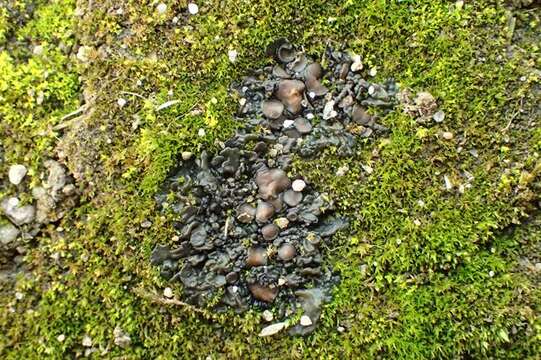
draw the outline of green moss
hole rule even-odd
[[[9,291],[0,301],[4,308],[0,322],[0,350],[7,358],[66,357],[84,353],[82,337],[89,334],[98,350],[93,357],[160,358],[182,357],[191,358],[325,358],[341,356],[348,358],[535,358],[540,351],[540,276],[532,267],[538,253],[541,222],[536,209],[539,191],[538,73],[534,69],[539,65],[538,30],[539,10],[518,11],[483,0],[460,7],[450,2],[312,1],[209,2],[200,4],[200,14],[187,16],[185,2],[167,2],[167,13],[158,17],[153,1],[123,1],[122,15],[117,14],[118,2],[106,1],[81,4],[84,15],[78,21],[78,37],[92,49],[92,61],[81,69],[93,110],[85,121],[94,130],[91,142],[81,144],[80,152],[97,151],[99,156],[88,176],[91,198],[62,221],[63,233],[47,228],[39,239],[39,246],[28,254],[33,276],[19,279],[16,289],[26,296],[17,302]],[[240,124],[234,120],[235,100],[227,94],[231,82],[268,62],[264,55],[265,46],[278,36],[286,36],[318,58],[327,46],[346,47],[362,55],[366,68],[377,67],[377,81],[393,76],[404,87],[432,92],[447,115],[443,124],[418,124],[399,110],[380,119],[391,131],[376,140],[362,140],[354,157],[338,159],[331,150],[316,160],[297,159],[292,172],[303,176],[336,201],[339,212],[351,218],[351,228],[328,245],[329,263],[342,277],[315,333],[306,338],[277,337],[269,340],[256,337],[260,327],[258,312],[213,314],[204,309],[160,305],[151,300],[166,284],[147,260],[155,243],[172,243],[172,216],[157,212],[152,197],[183,151],[215,150]],[[27,62],[3,52],[1,58],[0,114],[10,120],[0,125],[0,132],[21,134],[3,145],[10,150],[9,161],[39,157],[51,147],[57,134],[49,132],[42,144],[29,141],[31,136],[58,123],[59,116],[75,106],[76,79],[69,57],[47,45],[44,59],[34,56]],[[46,30],[41,41],[71,43],[72,21],[59,15],[73,2],[54,2],[33,12],[39,17],[26,24],[20,35],[38,44],[38,29]],[[113,330],[118,325],[133,338],[127,350],[114,345]],[[44,107],[37,107],[28,87],[48,90]],[[231,64],[226,55],[231,48],[239,52],[238,62]],[[343,177],[335,176],[337,169],[346,165],[350,168]],[[440,137],[443,130],[455,134],[451,142]],[[152,227],[144,230],[140,225],[143,220],[152,220]],[[455,185],[451,191],[445,189],[445,176]],[[119,97],[128,101],[124,107],[117,106]],[[158,110],[167,101],[176,101],[166,108]],[[47,24],[57,24],[56,29],[45,29]],[[183,289],[173,284],[175,294]],[[43,71],[51,73],[44,81]]]

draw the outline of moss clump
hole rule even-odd
[[[6,358],[71,356],[84,353],[83,336],[91,337],[95,357],[161,358],[176,357],[287,358],[324,358],[342,356],[357,358],[534,358],[539,354],[540,304],[538,271],[522,261],[539,262],[532,254],[539,252],[540,219],[536,212],[539,189],[539,106],[535,100],[539,93],[539,54],[538,9],[517,10],[487,0],[473,3],[334,1],[288,2],[204,2],[197,16],[188,16],[185,2],[167,2],[167,13],[158,16],[155,1],[122,1],[80,2],[77,35],[88,49],[90,62],[81,69],[90,109],[82,127],[66,131],[81,154],[96,153],[98,157],[87,165],[88,201],[62,221],[63,232],[47,229],[27,257],[33,269],[32,276],[20,279],[15,290],[25,295],[20,301],[8,290],[2,296],[0,351]],[[227,89],[232,81],[265,63],[264,47],[277,36],[285,36],[318,57],[327,45],[347,47],[363,56],[366,69],[377,68],[377,81],[393,75],[403,86],[431,92],[447,115],[442,125],[420,124],[402,113],[392,113],[381,120],[391,129],[388,138],[375,142],[365,141],[354,156],[339,160],[331,150],[321,159],[296,161],[295,170],[337,200],[340,211],[352,220],[352,230],[329,245],[330,261],[342,278],[331,303],[326,306],[320,328],[308,338],[258,339],[259,315],[255,310],[242,315],[162,305],[153,301],[166,285],[147,261],[156,242],[171,242],[173,218],[156,212],[152,196],[182,151],[196,152],[218,146],[239,124],[234,121],[235,100],[228,97]],[[31,104],[30,95],[20,91],[10,118],[0,126],[2,134],[17,130],[21,138],[8,143],[12,160],[38,153],[29,140],[38,127],[59,121]],[[62,74],[73,74],[69,60],[58,52],[58,76],[52,86],[50,110],[67,113],[76,87],[61,82]],[[18,57],[5,55],[0,69],[36,69],[21,74],[39,72],[51,63],[37,59],[32,67]],[[55,10],[34,11],[43,17],[24,26],[25,30],[42,28],[59,13]],[[113,331],[118,325],[133,339],[126,349],[114,345]],[[55,39],[71,39],[69,25],[64,34],[46,32]],[[240,54],[236,63],[230,63],[226,53],[233,48]],[[68,165],[77,169],[77,158],[68,154]],[[171,100],[179,100],[163,111],[156,108]],[[444,140],[442,131],[453,132],[454,140]],[[335,172],[346,165],[350,169],[340,178]],[[149,229],[139,226],[144,219],[153,222]],[[27,82],[33,86],[42,84],[32,77]],[[118,98],[127,100],[126,106],[118,107]],[[445,190],[445,176],[454,188]],[[55,2],[53,6],[69,6],[73,3]],[[2,96],[13,96],[7,89]]]

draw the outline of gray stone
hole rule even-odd
[[[23,165],[17,164],[13,164],[15,165],[10,166],[8,176],[10,182],[15,185],[19,185],[20,184],[27,173],[27,168]]]
[[[19,234],[20,233],[18,229],[13,225],[8,223],[9,224],[1,225],[0,228],[0,244],[4,245],[8,245],[14,241],[15,241]]]
[[[118,347],[124,348],[128,347],[131,343],[131,339],[129,335],[124,332],[121,328],[117,326],[114,330],[113,332],[114,340],[115,345],[120,346]]]
[[[30,205],[26,205],[20,206],[20,202],[18,198],[13,197],[3,200],[0,206],[5,214],[14,224],[18,226],[31,223],[35,218],[35,214],[36,212],[34,206]]]

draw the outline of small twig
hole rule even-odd
[[[122,94],[125,94],[135,96],[140,98],[144,100],[148,100],[146,98],[139,94],[133,92],[125,91],[121,91]]]
[[[228,235],[229,219],[229,215],[226,219],[224,232],[225,237],[226,239]]]
[[[158,296],[157,294],[148,292],[140,288],[136,288],[132,290],[135,294],[150,301],[164,305],[172,305],[181,306],[206,316],[207,317],[212,318],[213,316],[209,312],[202,309],[196,307],[192,305],[176,299],[169,299],[162,297]]]
[[[53,129],[55,131],[61,130],[68,127],[72,125],[76,122],[82,119],[83,116],[79,116],[63,122],[54,126]]]
[[[62,117],[59,121],[62,122],[73,116],[78,114],[82,112],[87,108],[87,104],[80,106],[78,109]]]
[[[180,103],[180,100],[172,100],[165,102],[160,105],[156,107],[156,111],[159,111],[167,108],[178,103]]]

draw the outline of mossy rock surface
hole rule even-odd
[[[28,187],[37,186],[45,159],[61,157],[78,180],[82,196],[80,205],[25,246],[25,272],[0,290],[0,353],[4,359],[65,358],[87,355],[96,358],[412,358],[459,358],[536,359],[541,351],[540,253],[541,219],[539,213],[541,132],[540,127],[540,7],[522,2],[478,1],[200,1],[197,15],[187,13],[187,1],[165,1],[166,11],[159,15],[156,1],[7,0],[0,5],[0,183],[0,196],[12,195],[21,190],[7,184],[7,169],[12,162],[28,164]],[[351,219],[351,227],[328,246],[329,263],[342,277],[316,331],[307,337],[257,337],[262,325],[258,309],[238,315],[158,302],[167,284],[148,261],[156,243],[172,243],[172,218],[157,211],[153,197],[174,167],[182,151],[214,150],[241,125],[235,119],[236,101],[229,91],[230,84],[271,61],[264,55],[267,44],[283,36],[320,59],[326,47],[344,48],[361,55],[366,69],[377,68],[377,81],[392,77],[404,88],[432,93],[446,116],[442,124],[420,123],[398,109],[380,120],[390,131],[386,137],[363,142],[357,155],[339,159],[331,149],[316,160],[297,159],[293,169],[337,201],[338,212]],[[122,347],[114,343],[116,327],[131,337],[130,346]],[[228,50],[238,51],[237,62],[229,62]],[[159,104],[178,99],[174,105],[158,111]],[[445,140],[443,132],[453,133],[453,139]],[[335,174],[347,166],[344,176]],[[145,220],[153,226],[140,227]],[[182,290],[172,285],[175,295]]]

